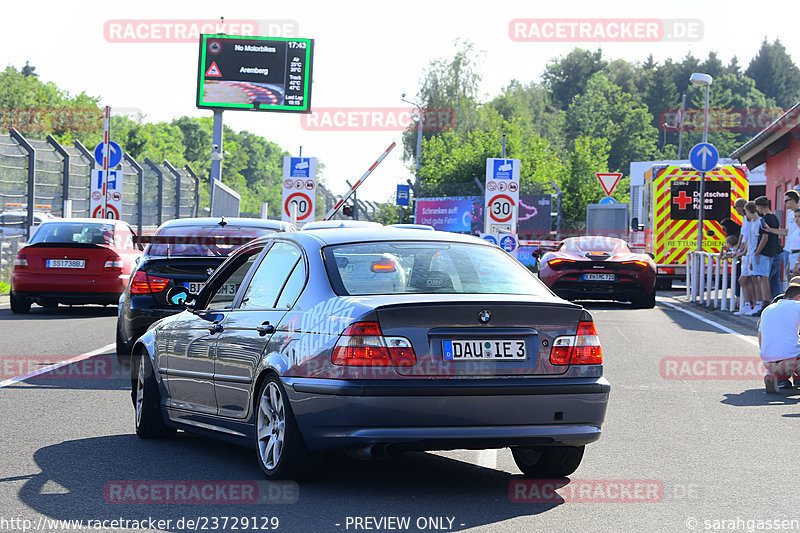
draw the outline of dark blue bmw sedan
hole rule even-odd
[[[170,289],[168,298],[187,307],[183,312],[156,322],[133,346],[132,384],[137,435],[144,438],[169,436],[178,428],[210,435],[254,447],[258,464],[269,479],[290,479],[302,474],[309,454],[326,450],[346,450],[362,456],[382,457],[409,450],[477,449],[510,447],[518,467],[529,477],[557,477],[571,474],[582,460],[585,445],[599,439],[611,385],[602,376],[602,350],[592,318],[581,306],[559,299],[538,278],[500,248],[473,237],[440,232],[392,228],[336,228],[274,234],[246,244],[225,260],[196,295],[181,286]]]

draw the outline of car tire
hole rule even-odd
[[[10,306],[13,313],[22,314],[28,313],[31,307],[31,301],[23,297],[17,296],[15,292],[11,290],[10,295]]]
[[[132,352],[132,343],[123,341],[119,326],[116,329],[116,351],[117,361],[121,364],[127,367],[131,364]]]
[[[638,297],[632,302],[635,308],[644,309],[650,309],[655,307],[656,301],[656,294],[655,290],[650,293],[644,293]]]
[[[175,434],[175,429],[169,427],[165,424],[161,410],[160,395],[150,359],[146,354],[141,354],[138,359],[138,369],[134,392],[135,412],[135,424],[137,436],[144,439],[164,438]]]
[[[302,478],[306,472],[309,454],[293,414],[290,403],[280,379],[277,375],[272,374],[260,385],[254,406],[254,437],[256,448],[256,455],[259,466],[266,477],[275,480],[289,480]]]
[[[573,473],[579,466],[584,453],[585,446],[553,446],[551,447],[516,447],[511,449],[513,458],[518,467],[528,478],[556,478],[565,477]]]

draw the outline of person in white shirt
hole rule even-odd
[[[791,283],[784,294],[784,298],[764,309],[758,326],[760,351],[762,361],[767,371],[764,378],[766,392],[775,393],[778,389],[792,387],[789,378],[793,378],[797,387],[800,383],[798,375],[798,359],[800,355],[800,284]]]
[[[800,271],[794,272],[794,268],[800,255],[800,229],[796,217],[796,211],[800,206],[800,193],[795,190],[788,190],[784,195],[784,204],[786,208],[786,228],[764,228],[767,232],[779,235],[787,236],[785,248],[788,253],[787,263],[786,267],[788,274],[787,278],[800,274]]]
[[[754,255],[758,245],[760,218],[754,202],[746,202],[745,207],[745,216],[742,227],[739,255],[742,257],[741,276],[739,280],[742,288],[742,298],[744,302],[740,311],[734,314],[741,315],[754,315],[762,310],[761,284],[758,277],[766,275],[760,270],[756,272],[754,268]]]

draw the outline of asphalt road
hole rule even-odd
[[[606,376],[612,384],[611,400],[601,440],[588,446],[581,466],[559,492],[562,496],[546,503],[514,502],[509,496],[509,484],[522,479],[508,450],[407,454],[388,461],[363,462],[334,454],[318,460],[315,478],[281,493],[287,502],[263,504],[109,504],[108,488],[124,482],[188,480],[263,481],[251,451],[211,439],[183,434],[166,441],[142,441],[133,434],[133,414],[126,375],[115,366],[112,348],[79,363],[20,382],[8,383],[15,366],[0,377],[0,446],[0,530],[18,530],[2,519],[26,519],[43,528],[39,518],[73,520],[169,518],[174,523],[146,531],[184,531],[175,524],[180,519],[254,517],[260,527],[274,525],[260,517],[278,517],[278,531],[305,532],[371,531],[631,531],[756,531],[760,520],[795,519],[794,528],[800,530],[800,498],[794,492],[800,394],[767,395],[757,375],[748,379],[708,379],[709,361],[674,380],[664,364],[679,357],[710,357],[717,363],[758,356],[753,335],[729,333],[674,308],[661,296],[656,310],[633,310],[623,304],[586,304],[595,319],[603,346]],[[114,342],[114,308],[61,308],[51,311],[37,308],[21,319],[0,305],[0,355],[4,364],[22,359],[43,364],[91,352]],[[396,522],[369,522],[365,518],[409,517],[409,528],[399,529]],[[230,520],[216,531],[252,530]],[[632,490],[621,502],[620,486]],[[772,531],[785,525],[770,521]],[[210,532],[214,522],[201,520]],[[519,492],[523,500],[536,493]],[[69,367],[85,366],[71,375]]]

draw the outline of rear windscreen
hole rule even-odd
[[[537,296],[550,296],[550,291],[524,267],[498,248],[477,244],[426,242],[377,242],[329,246],[324,249],[327,269],[332,285],[337,292],[348,295],[364,295],[433,293],[527,294]]]
[[[223,227],[216,224],[207,226],[176,226],[163,228],[152,238],[153,243],[148,245],[145,254],[151,256],[167,257],[180,256],[226,256],[247,242],[261,236],[275,233],[272,229],[260,227],[230,226],[230,224]]]
[[[112,245],[114,241],[114,225],[100,222],[96,223],[90,222],[52,222],[42,224],[33,236],[28,244],[101,244]]]

